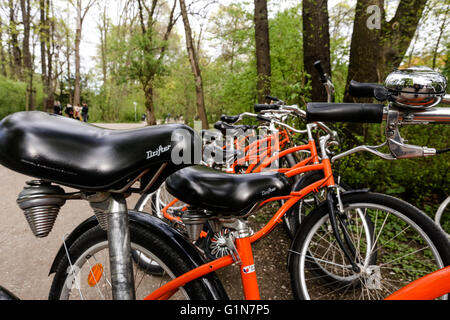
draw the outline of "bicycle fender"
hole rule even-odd
[[[341,196],[353,194],[362,193],[367,193],[371,192],[371,190],[367,188],[368,189],[363,189],[349,190],[341,193]]]
[[[130,210],[128,212],[130,223],[136,223],[162,237],[175,250],[182,256],[184,261],[189,264],[189,268],[193,269],[206,263],[204,258],[196,247],[179,232],[158,218],[146,213]],[[203,282],[208,289],[210,293],[209,299],[216,300],[230,300],[221,282],[215,273],[210,273],[202,278]],[[98,225],[98,221],[94,215],[81,223],[65,240],[66,246],[69,248],[80,235],[90,229]],[[64,243],[59,250],[52,264],[49,275],[56,272],[57,263],[66,255],[64,245]]]

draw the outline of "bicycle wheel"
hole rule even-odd
[[[343,195],[342,200],[349,227],[349,233],[356,251],[355,260],[361,272],[355,272],[337,244],[330,224],[327,205],[323,204],[308,215],[302,224],[292,245],[290,271],[292,288],[297,299],[332,299],[347,300],[382,299],[416,279],[450,264],[450,243],[434,222],[418,209],[403,201],[389,196],[373,193],[363,192]],[[367,229],[361,227],[364,221],[373,223],[373,236],[363,236]]]
[[[83,233],[73,244],[69,249],[70,258],[72,266],[66,256],[59,261],[49,295],[50,300],[84,299],[88,300],[107,299],[112,299],[112,293],[110,277],[109,258],[107,235],[100,227],[96,226]],[[166,282],[190,270],[181,257],[166,243],[156,235],[136,224],[130,222],[131,246],[138,254],[145,256],[133,261],[133,270],[134,274],[136,299],[142,299]],[[208,297],[207,292],[201,280],[197,279],[187,284],[176,293],[170,299],[184,299],[203,300]],[[156,261],[158,266],[164,271],[160,274],[156,275],[146,272],[138,265],[138,261]]]
[[[450,196],[441,204],[436,213],[435,219],[435,223],[445,232],[448,238],[450,238],[449,222],[450,212]],[[444,217],[444,219],[441,218]]]

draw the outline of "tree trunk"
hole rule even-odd
[[[73,104],[76,106],[80,106],[81,92],[80,84],[81,80],[80,69],[80,52],[81,32],[82,28],[81,7],[81,0],[77,0],[77,21],[75,37],[75,74],[74,93]]]
[[[73,100],[72,83],[71,72],[71,68],[70,57],[71,59],[70,50],[68,46],[67,48],[66,58],[67,68],[67,76],[68,94],[68,102],[69,104],[73,104]],[[66,37],[69,38],[69,36]]]
[[[346,88],[346,92],[344,98],[344,102],[371,102],[374,100],[370,98],[357,99],[352,97],[348,92],[348,87],[352,79],[361,82],[383,83],[385,78],[394,68],[398,68],[402,61],[410,44],[426,4],[426,0],[401,0],[399,4],[394,18],[389,22],[385,20],[384,0],[358,0],[356,6],[354,26],[352,38],[349,64]],[[347,127],[352,134],[365,135],[364,131],[365,125],[356,124],[348,124]]]
[[[394,18],[388,22],[383,18],[381,39],[383,46],[383,54],[380,69],[381,71],[382,81],[384,81],[385,77],[394,69],[399,67],[404,58],[414,36],[416,30],[425,8],[427,0],[401,0],[399,4]]]
[[[3,43],[3,23],[1,17],[0,18],[0,66],[0,71],[2,75],[2,76],[7,77],[6,64],[6,60],[4,48]]]
[[[362,102],[371,100],[357,100],[351,97],[348,93],[348,86],[351,80],[363,82],[374,82],[382,83],[387,75],[394,69],[399,67],[413,38],[424,9],[427,0],[401,0],[399,4],[395,15],[391,21],[385,21],[384,0],[358,0],[356,8],[353,34],[352,36],[350,58],[348,72],[346,94],[344,100],[347,102],[360,101]],[[369,28],[371,19],[379,19],[378,27]],[[369,6],[376,6],[374,11],[370,10]]]
[[[49,0],[39,0],[40,12],[40,22],[39,29],[41,60],[41,77],[43,85],[44,96],[43,103],[43,111],[46,113],[53,103],[53,98],[51,92],[51,62],[49,53],[50,49],[49,37],[50,33],[50,27],[48,23],[48,10]]]
[[[195,81],[197,111],[201,121],[202,121],[202,129],[209,129],[209,125],[205,108],[203,82],[200,68],[199,66],[197,53],[195,48],[193,44],[192,33],[184,0],[180,0],[180,5],[184,26],[185,30],[186,44],[190,62]]]
[[[369,0],[367,1],[358,1],[355,10],[355,17],[352,37],[351,42],[351,47],[348,72],[346,94],[344,100],[346,102],[357,102],[348,93],[348,85],[352,79],[353,80],[364,82],[371,82],[375,83],[380,82],[381,75],[378,66],[382,53],[380,42],[380,29],[374,28],[370,30],[367,26],[367,21],[371,15],[367,12],[367,8],[372,5],[376,5],[382,10],[381,14],[384,15],[383,0]],[[373,99],[361,99],[360,102],[369,102]],[[377,48],[376,51],[372,49]]]
[[[255,44],[257,68],[257,85],[258,103],[263,103],[266,101],[265,97],[271,93],[271,84],[270,80],[271,74],[270,47],[268,17],[267,0],[254,0],[254,12],[255,34]]]
[[[448,15],[450,8],[450,6],[448,6],[445,12],[444,16],[443,21],[439,30],[439,34],[435,47],[433,51],[433,55],[432,68],[434,69],[436,66],[437,57],[440,43],[443,35],[444,30],[445,31]]]
[[[48,104],[51,104],[51,108],[54,103],[56,85],[54,85],[54,81],[59,77],[54,75],[53,66],[53,57],[55,53],[55,43],[54,39],[55,31],[55,24],[53,20],[50,20],[50,11],[52,7],[51,0],[46,0],[46,16],[48,31],[47,56],[47,86],[49,90],[47,96],[48,100]],[[54,16],[54,14],[51,15]]]
[[[327,0],[322,1],[314,0],[304,0],[302,10],[303,30],[304,40],[303,38],[304,64],[304,69],[311,77],[311,83],[312,87],[311,96],[312,101],[319,102],[327,102],[327,96],[326,89],[320,81],[319,76],[313,65],[315,61],[320,60],[325,72],[331,77],[330,39],[329,27],[328,4]]]
[[[153,89],[153,85],[150,81],[146,86],[144,86],[145,103],[147,118],[147,124],[151,126],[152,125],[156,125],[157,123],[154,110]]]
[[[8,7],[9,5],[9,26],[10,44],[12,55],[12,61],[11,65],[12,73],[15,75],[16,79],[23,80],[22,73],[22,55],[19,44],[18,39],[18,35],[16,17],[15,13],[14,0],[9,0]]]
[[[106,13],[106,9],[107,11],[106,4],[103,8],[103,11],[101,15],[101,23],[99,26],[100,35],[101,57],[102,66],[103,86],[105,90],[106,88],[107,76],[107,50],[108,48],[107,43],[108,27],[108,23]]]
[[[30,26],[31,28],[30,19],[31,8],[30,5],[30,0],[20,0],[24,30],[23,31],[22,56],[23,60],[24,74],[24,79],[28,80],[27,83],[27,95],[26,110],[34,110],[35,107],[33,101],[33,72],[32,59],[30,49]]]
[[[138,66],[135,67],[138,68],[137,77],[142,85],[144,91],[146,111],[147,113],[147,123],[150,125],[156,125],[156,120],[154,108],[153,83],[156,76],[161,72],[159,67],[163,65],[163,61],[168,44],[169,36],[177,19],[174,15],[176,7],[177,0],[174,0],[167,26],[161,41],[159,42],[154,41],[153,36],[157,34],[155,26],[155,19],[154,15],[157,10],[158,0],[152,0],[152,3],[150,7],[146,6],[144,2],[138,0],[138,14],[142,35],[142,37],[146,38],[142,49],[147,53],[157,54],[159,51],[159,57],[155,58],[156,65],[148,66],[148,62],[144,60],[140,61]],[[159,44],[155,47],[155,42]],[[143,13],[145,9],[146,15]],[[147,21],[144,20],[146,16]]]

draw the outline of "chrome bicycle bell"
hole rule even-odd
[[[423,109],[435,106],[441,102],[446,90],[447,82],[446,78],[441,74],[428,67],[420,66],[403,69],[399,69],[389,74],[385,81],[385,86],[390,92],[391,99],[395,106],[405,108]]]

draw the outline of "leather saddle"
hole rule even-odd
[[[167,190],[175,197],[189,205],[224,215],[239,216],[246,214],[250,208],[260,201],[279,196],[289,195],[291,191],[291,185],[287,177],[283,174],[275,172],[268,172],[249,174],[229,174],[204,166],[191,166],[180,170],[171,175],[165,182]]]
[[[194,140],[198,138],[192,129],[184,125],[175,124],[155,126],[129,130],[110,130],[64,117],[37,111],[15,113],[3,119],[0,123],[0,163],[14,171],[36,178],[53,182],[85,191],[100,191],[121,190],[139,177],[142,189],[157,175],[158,179],[149,191],[155,190],[171,173],[194,163],[174,163],[171,157],[173,149],[177,147],[181,154],[194,150]]]

